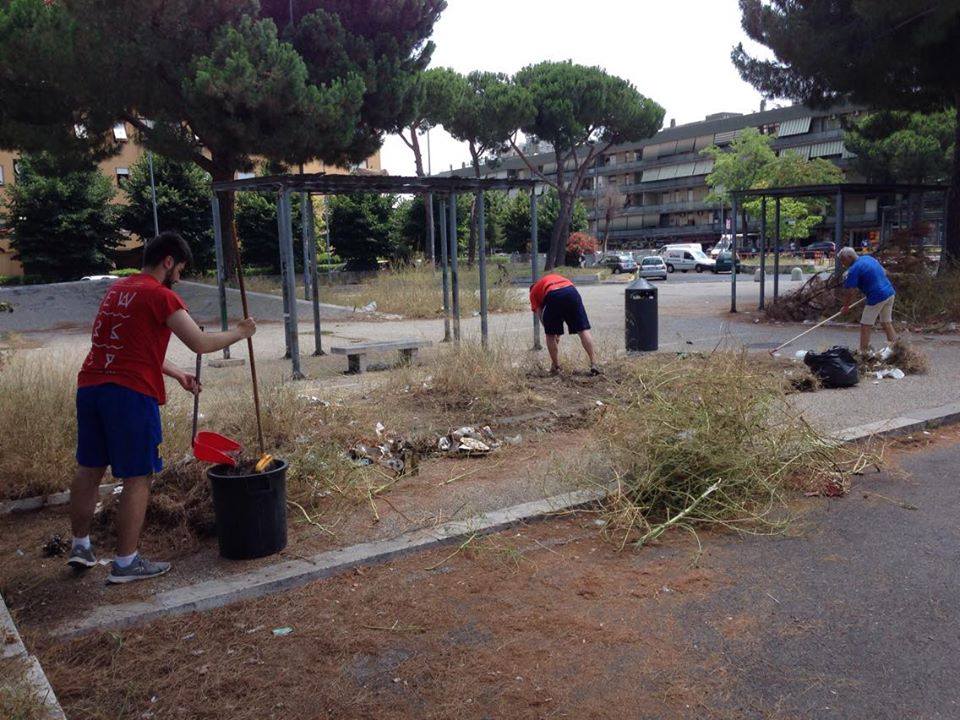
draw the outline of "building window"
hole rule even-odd
[[[113,129],[113,133],[115,140],[120,141],[127,141],[128,137],[125,124],[123,122],[119,122],[114,125]]]
[[[4,170],[3,165],[0,165],[0,186],[3,186],[5,181],[4,180]]]
[[[15,179],[19,180],[21,173],[21,164],[19,160],[13,160],[13,167],[14,175]]]
[[[84,125],[80,124],[74,124],[74,130],[75,136],[79,139],[83,139],[87,137],[87,131]]]
[[[129,180],[129,169],[126,167],[116,167],[116,179],[118,187],[122,188],[126,186],[126,185]]]

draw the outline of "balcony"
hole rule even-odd
[[[721,231],[720,223],[711,223],[691,226],[663,227],[649,227],[629,229],[611,230],[609,235],[613,239],[634,239],[651,240],[677,238],[685,238],[709,235],[718,235]]]

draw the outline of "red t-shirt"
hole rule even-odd
[[[143,273],[114,282],[102,300],[93,328],[91,349],[78,375],[78,386],[83,387],[111,383],[117,384],[154,398],[161,404],[165,404],[165,390],[162,369],[171,331],[165,323],[174,312],[187,308],[178,295],[151,276]]]
[[[545,297],[550,291],[575,285],[572,281],[560,275],[554,274],[547,274],[540,278],[530,289],[530,302],[532,310],[536,312],[543,307]]]

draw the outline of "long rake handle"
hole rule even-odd
[[[199,408],[199,389],[202,361],[202,353],[197,353],[195,372],[195,380],[197,384],[197,389],[194,394],[194,400],[191,443],[193,443],[197,436]],[[203,326],[199,327],[203,332]]]
[[[247,342],[250,364],[259,448],[262,457],[265,453],[265,446],[262,427],[261,412],[259,393],[252,337],[248,337]],[[250,318],[243,274],[241,257],[236,235],[235,228],[231,228],[231,243],[235,255],[238,284],[241,297],[242,310],[245,319]]]
[[[819,328],[843,314],[843,309],[835,314],[825,319],[791,339],[782,344],[770,351],[771,356],[775,353],[811,332]],[[864,301],[864,297],[851,304],[850,308],[857,306]]]

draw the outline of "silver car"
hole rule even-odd
[[[637,275],[637,277],[647,279],[660,279],[667,280],[667,268],[663,258],[656,256],[648,256],[641,259]]]

